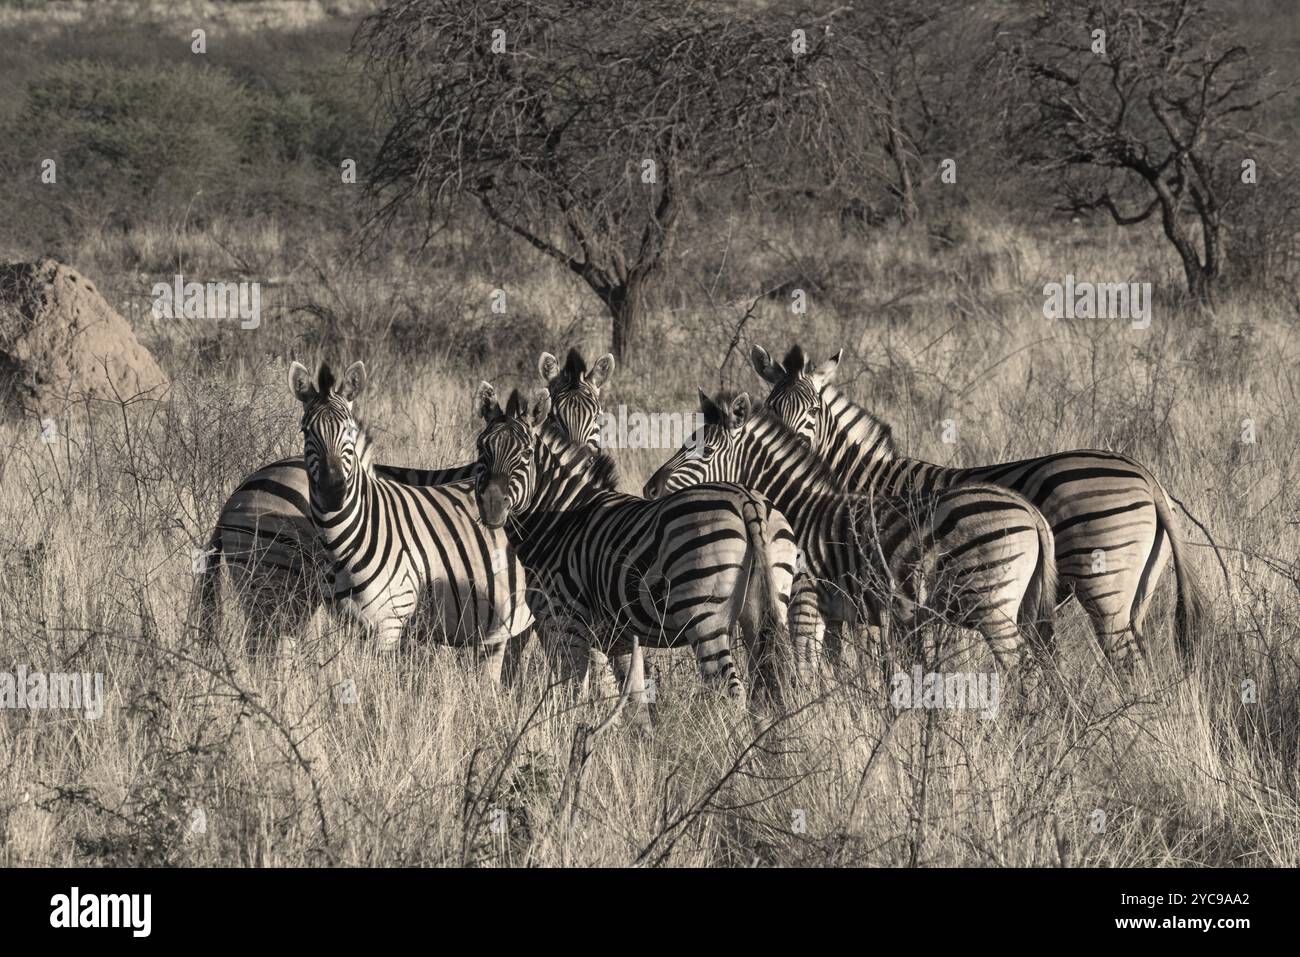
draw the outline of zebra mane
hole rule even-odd
[[[779,365],[788,377],[798,376],[803,370],[807,362],[807,357],[801,345],[795,343],[787,353]]]
[[[318,370],[317,381],[317,390],[322,397],[328,397],[332,390],[336,380],[332,370],[327,362],[322,362]]]
[[[877,438],[871,441],[870,446],[882,445],[890,457],[896,457],[900,454],[894,439],[892,427],[869,410],[847,396],[832,383],[828,383],[822,390],[822,402],[828,409],[835,400],[841,401],[861,414],[861,422],[866,423]],[[869,450],[864,448],[862,437],[851,437],[845,434],[841,439],[841,447],[846,450],[850,450],[857,455]]]
[[[753,434],[754,430],[765,427],[778,452],[784,460],[802,467],[804,478],[808,481],[823,485],[830,491],[842,491],[832,469],[809,445],[805,439],[783,422],[781,418],[764,405],[755,407],[752,403],[748,417],[743,424]],[[721,422],[714,416],[712,423],[732,430],[741,424],[734,413],[733,404],[739,393],[729,390],[718,392],[713,402],[721,416]],[[712,417],[706,414],[706,423]]]
[[[606,449],[594,450],[586,444],[572,441],[553,419],[548,419],[543,430],[544,442],[550,449],[566,466],[569,473],[584,472],[591,484],[602,490],[617,491],[620,479],[616,461]]]
[[[564,370],[569,382],[576,383],[588,373],[588,366],[585,359],[576,347],[571,347],[567,355]]]
[[[363,470],[368,474],[373,475],[373,457],[375,445],[372,435],[367,425],[353,414],[353,421],[357,429],[355,446],[358,462]]]

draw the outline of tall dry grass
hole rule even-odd
[[[645,359],[617,373],[603,400],[647,411],[691,411],[697,386],[763,388],[746,363],[753,342],[778,352],[798,340],[820,357],[843,347],[840,384],[890,423],[908,453],[947,464],[972,464],[1088,446],[1118,449],[1143,460],[1189,511],[1182,530],[1212,613],[1190,678],[1166,675],[1133,693],[1112,680],[1077,605],[1062,611],[1056,691],[1035,711],[1005,700],[991,721],[969,711],[892,711],[866,645],[789,711],[734,712],[699,686],[687,654],[652,654],[659,722],[649,735],[616,724],[594,740],[578,795],[571,758],[579,726],[599,723],[611,702],[567,699],[534,653],[517,688],[496,690],[461,655],[433,646],[379,661],[346,625],[324,614],[271,656],[245,657],[234,605],[217,647],[200,645],[186,629],[193,547],[200,546],[224,497],[247,471],[298,448],[297,417],[283,358],[367,359],[374,383],[362,409],[386,461],[438,466],[472,455],[471,390],[480,378],[532,388],[537,352],[604,348],[605,324],[577,285],[491,236],[446,237],[420,257],[344,255],[345,237],[202,232],[86,238],[86,268],[172,374],[171,400],[73,409],[47,446],[36,422],[10,423],[0,433],[0,531],[9,573],[0,581],[0,668],[103,672],[108,706],[99,721],[64,712],[0,711],[0,864],[1062,865],[1297,864],[1300,858],[1297,764],[1297,575],[1295,475],[1298,355],[1292,303],[1240,293],[1207,315],[1188,311],[1161,291],[1178,287],[1175,265],[1149,235],[1069,227],[1028,229],[972,213],[942,237],[920,231],[857,235],[739,216],[692,233],[656,309]],[[208,257],[217,271],[231,245],[284,267],[285,282],[258,330],[153,320],[138,305],[152,278],[139,262]],[[1065,277],[1154,282],[1158,291],[1151,326],[1044,320],[1042,286]],[[638,489],[668,450],[617,450],[626,489]],[[1157,659],[1170,662],[1168,572],[1149,626]],[[951,636],[960,668],[989,670],[987,655],[970,636]],[[810,312],[790,314],[789,284],[810,290]],[[488,294],[506,287],[510,313],[493,316]]]

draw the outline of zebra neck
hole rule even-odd
[[[536,467],[534,492],[527,512],[536,515],[548,515],[579,507],[608,491],[598,479],[599,462],[587,445],[574,444],[548,430],[544,432],[536,453]]]
[[[808,495],[822,492],[841,493],[840,488],[823,462],[797,435],[773,418],[765,415],[756,418],[746,426],[738,449],[738,482],[764,494],[781,510],[794,509]]]
[[[337,564],[347,565],[365,542],[366,519],[375,506],[375,485],[380,481],[364,469],[358,469],[348,483],[339,509],[328,512],[321,511],[314,482],[309,489],[311,518],[325,552]]]
[[[947,486],[960,479],[963,471],[903,456],[897,452],[889,426],[846,397],[831,385],[824,387],[818,430],[820,438],[818,451],[839,487],[854,492],[880,492],[896,495],[917,488],[935,489]]]
[[[849,399],[831,384],[823,387],[818,426],[819,439],[817,450],[834,476],[855,476],[850,488],[868,485],[872,476],[884,469],[897,457],[889,426]]]

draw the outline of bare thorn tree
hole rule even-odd
[[[1165,234],[1181,259],[1190,296],[1206,303],[1224,268],[1224,222],[1245,161],[1260,141],[1254,124],[1260,107],[1277,92],[1267,90],[1267,73],[1245,47],[1235,43],[1206,0],[1042,0],[1028,29],[1004,36],[1004,52],[1013,95],[1022,98],[1027,90],[1034,109],[1028,119],[1021,117],[1016,134],[1029,160],[1058,179],[1065,210],[1103,209],[1119,225],[1139,224],[1158,214]]]
[[[357,33],[356,48],[381,86],[387,129],[371,182],[383,221],[413,203],[426,212],[431,229],[460,197],[470,196],[490,221],[582,278],[610,311],[616,358],[626,362],[641,332],[647,287],[661,274],[684,208],[692,197],[723,177],[762,175],[752,162],[755,145],[818,109],[807,101],[831,96],[812,74],[827,45],[825,35],[810,29],[801,43],[788,22],[718,4],[681,3],[676,0],[412,0],[389,6],[368,18]]]

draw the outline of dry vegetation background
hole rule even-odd
[[[380,661],[326,616],[272,657],[243,657],[234,614],[219,650],[201,648],[186,631],[191,548],[201,545],[224,498],[248,471],[299,449],[298,410],[285,385],[287,359],[367,360],[374,385],[362,408],[386,462],[439,466],[466,461],[474,448],[470,392],[479,379],[532,388],[539,351],[606,351],[609,322],[583,285],[471,217],[425,246],[396,227],[381,248],[359,246],[355,195],[338,181],[336,156],[364,155],[367,113],[342,60],[353,24],[328,5],[227,4],[204,67],[189,63],[188,20],[134,4],[134,18],[66,21],[13,4],[0,7],[0,44],[16,52],[0,73],[0,118],[5,128],[0,250],[8,260],[55,254],[91,278],[171,375],[171,400],[69,411],[55,446],[43,444],[34,420],[0,426],[0,668],[104,672],[107,703],[102,720],[55,712],[0,712],[0,864],[1081,865],[1300,865],[1300,561],[1296,533],[1300,408],[1295,281],[1228,289],[1210,312],[1181,304],[1181,267],[1153,226],[1129,230],[1013,211],[974,192],[918,225],[873,227],[706,202],[694,209],[651,310],[652,355],[616,373],[603,401],[649,411],[691,411],[697,386],[764,389],[745,360],[752,342],[777,352],[800,340],[816,357],[844,347],[840,384],[890,423],[908,453],[945,464],[974,464],[1082,446],[1118,449],[1143,460],[1190,513],[1182,529],[1213,614],[1192,676],[1126,696],[1106,675],[1082,611],[1069,605],[1060,627],[1062,689],[1038,712],[909,711],[891,718],[866,656],[792,714],[738,715],[700,689],[689,660],[654,654],[659,724],[648,736],[617,726],[599,739],[576,801],[567,771],[576,727],[604,715],[605,704],[565,705],[536,659],[514,691],[496,691],[444,648]],[[173,276],[264,281],[262,326],[149,318],[149,287]],[[1152,326],[1044,320],[1042,286],[1065,276],[1155,283]],[[33,172],[48,143],[104,143],[110,116],[120,162],[43,194]],[[625,489],[636,490],[668,451],[619,450]],[[288,21],[244,31],[230,9],[293,9]],[[785,298],[752,299],[784,283],[811,291],[809,315],[791,316]],[[1170,660],[1168,600],[1150,618],[1158,655]],[[89,85],[116,102],[95,115],[67,107]],[[489,293],[507,288],[509,314],[491,314]],[[941,420],[956,420],[959,442],[941,442]],[[967,668],[990,667],[970,638]],[[1243,420],[1253,419],[1256,442],[1242,442]]]

